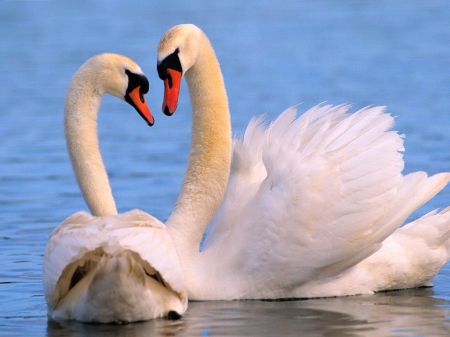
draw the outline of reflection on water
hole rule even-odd
[[[191,302],[185,316],[179,321],[160,320],[124,325],[96,325],[71,322],[60,323],[48,321],[47,336],[131,336],[135,337],[152,335],[165,336],[308,336],[404,336],[419,335],[442,336],[450,335],[450,315],[449,302],[439,299],[433,298],[433,291],[428,288],[382,293],[372,296],[363,296],[295,301],[243,301]]]

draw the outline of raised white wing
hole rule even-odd
[[[286,287],[298,285],[313,278],[319,279],[335,276],[379,250],[381,242],[400,226],[410,214],[441,190],[450,179],[450,174],[441,174],[428,178],[426,173],[418,172],[405,176],[401,173],[404,164],[402,159],[403,139],[396,131],[389,131],[393,125],[393,118],[380,107],[362,109],[352,114],[348,114],[349,105],[336,106],[320,105],[311,109],[295,120],[295,108],[287,109],[266,129],[261,124],[261,119],[252,120],[243,139],[235,141],[230,179],[224,199],[211,224],[204,245],[205,252],[211,249],[222,251],[223,263],[233,270],[239,269],[249,275],[265,274],[261,279],[268,285],[273,279],[275,284],[280,284],[279,278],[283,277]]]

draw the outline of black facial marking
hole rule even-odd
[[[143,75],[134,73],[126,69],[125,72],[128,77],[128,85],[124,99],[128,103],[136,109],[136,110],[147,123],[152,127],[153,123],[149,122],[140,109],[136,105],[131,98],[130,95],[131,92],[139,86],[139,96],[142,103],[145,103],[144,94],[148,93],[149,87],[149,83],[147,78]]]
[[[125,72],[128,77],[128,85],[125,96],[125,101],[131,105],[142,115],[140,110],[135,104],[129,95],[132,91],[138,87],[140,87],[139,92],[140,99],[142,103],[145,101],[143,95],[147,93],[149,89],[149,83],[147,78],[143,75],[134,73],[126,69]],[[147,119],[143,116],[142,116],[145,120]]]
[[[179,320],[182,316],[178,313],[175,311],[169,311],[167,316],[169,320]]]
[[[172,76],[169,74],[167,74],[169,88],[172,88],[173,84]]]
[[[132,72],[127,69],[126,68],[125,72],[127,75],[129,80],[127,89],[126,94],[128,94],[132,91],[137,87],[140,87],[140,94],[142,95],[147,93],[149,89],[149,84],[148,80],[145,76],[141,74],[137,74]]]
[[[168,78],[167,68],[168,69],[172,69],[178,71],[182,73],[182,68],[180,60],[178,55],[179,51],[178,47],[173,53],[169,55],[160,62],[157,64],[157,68],[158,74],[161,80],[164,80]],[[171,78],[169,78],[169,84],[171,87],[172,83]]]

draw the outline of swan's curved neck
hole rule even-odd
[[[223,78],[218,61],[208,39],[203,36],[196,61],[193,66],[186,71],[185,77],[188,85],[192,109],[192,128],[191,149],[181,191],[173,211],[166,223],[170,230],[184,266],[199,252],[199,247],[203,233],[221,201],[225,190],[229,174],[231,155],[231,129],[230,116],[227,97]]]
[[[98,216],[105,216],[117,214],[117,210],[108,178],[99,149],[97,131],[97,116],[103,93],[99,91],[93,76],[90,76],[89,72],[80,69],[75,75],[69,87],[66,99],[65,110],[65,133],[68,150],[77,181],[86,202],[93,215]]]

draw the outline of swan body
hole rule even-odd
[[[228,103],[221,71],[210,42],[202,31],[194,25],[179,25],[169,30],[160,41],[158,48],[158,72],[165,85],[163,111],[169,116],[176,110],[180,80],[185,75],[190,95],[193,119],[191,149],[180,195],[173,211],[166,223],[176,245],[184,272],[189,299],[208,300],[303,298],[363,294],[380,291],[430,285],[433,278],[450,258],[450,209],[432,212],[413,222],[402,226],[408,217],[450,182],[450,173],[443,173],[428,177],[424,171],[403,175],[403,137],[392,130],[393,118],[381,107],[364,108],[350,115],[348,106],[318,105],[296,118],[296,108],[287,109],[271,125],[265,126],[262,117],[252,119],[243,137],[232,142]],[[203,233],[209,224],[201,251],[199,247]]]
[[[143,97],[148,90],[148,82],[141,70],[133,61],[123,56],[114,54],[100,54],[88,60],[74,75],[67,94],[65,110],[65,130],[68,149],[78,184],[93,215],[81,210],[68,218],[52,232],[47,245],[43,263],[43,283],[49,316],[54,319],[104,323],[141,321],[159,317],[179,318],[187,309],[187,294],[181,267],[174,244],[166,227],[153,217],[139,210],[118,214],[105,168],[100,154],[96,129],[97,114],[103,93],[109,93],[126,101],[136,108],[149,125],[153,124],[153,118]]]
[[[113,322],[132,322],[185,313],[187,300],[184,281],[176,252],[167,228],[154,218],[138,209],[121,214],[101,217],[96,217],[82,211],[76,213],[65,220],[52,234],[48,242],[45,256],[43,280],[46,297],[49,307],[50,316],[54,319],[73,319],[81,321],[91,321],[104,323]]]

